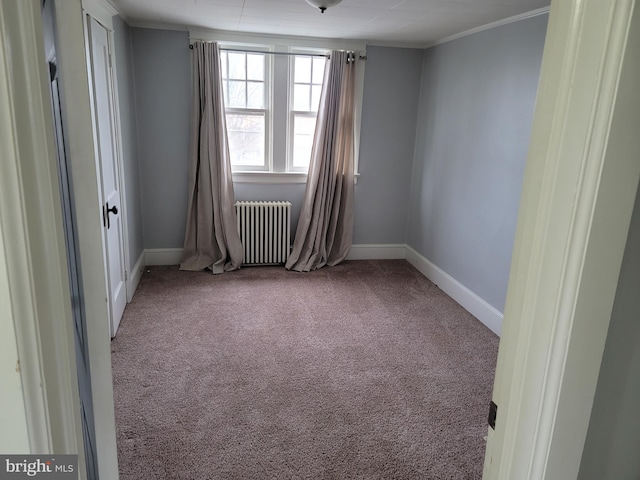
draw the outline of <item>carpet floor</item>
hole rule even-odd
[[[352,261],[303,275],[277,267],[253,267],[217,276],[207,273],[181,272],[175,267],[152,267],[145,272],[132,303],[127,306],[117,337],[111,342],[120,480],[173,479],[197,480],[272,479],[481,479],[488,414],[499,339],[405,261]]]

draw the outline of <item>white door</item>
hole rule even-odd
[[[93,108],[97,146],[96,146],[102,189],[102,218],[106,249],[105,255],[107,267],[111,324],[111,337],[115,336],[119,324],[126,304],[126,295],[123,238],[123,227],[118,162],[115,137],[113,90],[108,30],[90,16],[88,22],[91,75],[93,90]]]

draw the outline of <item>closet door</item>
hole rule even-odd
[[[123,231],[121,193],[115,132],[115,117],[111,55],[108,30],[92,17],[87,16],[87,22],[94,122],[94,131],[96,142],[96,150],[101,178],[102,194],[102,221],[104,230],[106,250],[105,255],[107,266],[111,323],[110,328],[112,338],[116,334],[126,303]]]

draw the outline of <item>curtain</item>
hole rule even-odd
[[[242,261],[242,246],[237,230],[234,203],[234,194],[224,108],[219,49],[217,43],[195,42],[193,46],[192,77],[193,77],[190,151],[188,211],[183,253],[180,266],[181,270],[199,270],[210,268],[215,274],[240,268]]]
[[[285,268],[300,271],[310,271],[329,265],[336,265],[346,258],[352,243],[354,208],[354,135],[356,56],[351,52],[333,51],[327,64],[317,121],[305,193],[292,251]]]

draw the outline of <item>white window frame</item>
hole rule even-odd
[[[289,183],[306,183],[307,172],[296,172],[288,171],[292,146],[290,121],[291,83],[291,63],[285,55],[268,55],[271,59],[270,69],[271,79],[269,98],[272,116],[267,133],[269,137],[269,171],[241,171],[234,167],[233,177],[234,183],[284,184]],[[197,40],[218,42],[221,48],[230,48],[240,50],[254,50],[261,49],[273,52],[309,54],[334,50],[351,50],[366,56],[366,43],[359,41],[323,39],[303,37],[290,37],[250,34],[212,30],[193,27],[189,29],[191,43]],[[365,61],[359,61],[356,82],[356,99],[354,155],[356,176],[358,176],[359,145]],[[287,84],[285,89],[278,82],[279,69],[283,64],[287,65],[285,76]]]
[[[263,109],[231,107],[225,106],[225,113],[240,114],[265,114],[265,136],[264,147],[265,157],[263,165],[259,167],[255,166],[234,166],[234,172],[256,172],[267,173],[272,171],[272,132],[271,127],[273,120],[273,99],[271,94],[273,82],[273,67],[272,56],[267,53],[271,50],[263,45],[240,45],[233,43],[224,43],[220,42],[219,46],[225,51],[220,53],[231,53],[237,50],[238,53],[247,53],[246,50],[252,50],[256,53],[265,52],[265,69],[264,74],[265,96],[264,100],[265,104]]]
[[[287,156],[286,160],[288,172],[302,173],[306,173],[306,170],[299,167],[294,167],[293,163],[294,147],[294,127],[296,115],[312,117],[313,115],[307,111],[295,110],[294,105],[294,97],[295,75],[294,63],[297,56],[292,55],[289,60],[289,74],[288,85],[289,93],[287,118],[288,116],[287,143]],[[324,49],[305,49],[292,47],[288,50],[294,54],[298,54],[302,56],[329,55],[331,51]],[[317,111],[315,116],[317,119]]]

